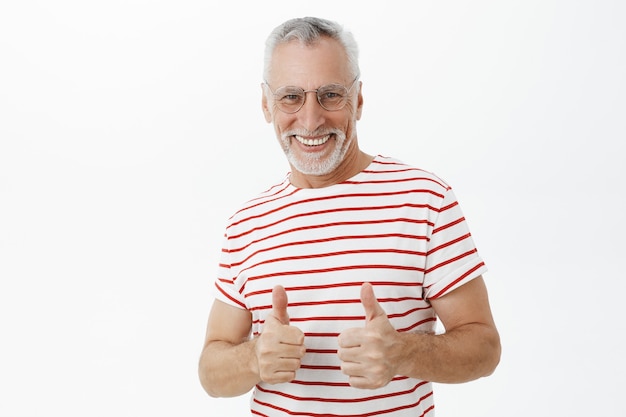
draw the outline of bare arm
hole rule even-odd
[[[365,329],[349,329],[340,336],[340,357],[344,362],[342,366],[343,371],[350,376],[350,383],[354,386],[362,388],[374,388],[386,385],[395,375],[404,375],[435,382],[452,383],[466,382],[491,374],[499,362],[500,354],[500,342],[498,333],[493,320],[483,279],[478,277],[446,295],[431,302],[447,332],[439,335],[429,334],[399,333],[393,328],[384,311],[378,303],[369,284],[365,284],[362,290],[362,300],[368,319]]]
[[[437,382],[450,383],[460,383],[491,375],[499,362],[501,349],[499,335],[493,319],[488,299],[487,290],[482,277],[478,277],[431,303],[446,330],[442,335],[407,335],[406,342],[413,347],[412,351],[399,361],[398,371],[402,374],[419,375],[421,379]],[[414,338],[419,338],[421,343],[411,343]]]
[[[222,396],[226,397],[240,395],[248,391],[260,380],[255,361],[254,348],[255,340],[248,340],[251,327],[251,316],[249,312],[226,304],[216,299],[213,305],[207,324],[206,337],[199,363],[199,375],[202,386],[209,395],[216,397]]]
[[[202,386],[209,395],[216,397],[229,397],[244,394],[261,381],[273,384],[292,380],[305,352],[303,333],[297,328],[289,325],[289,319],[287,313],[287,296],[283,287],[276,287],[273,292],[273,311],[266,318],[262,334],[255,338],[249,339],[252,322],[251,314],[245,310],[230,306],[218,300],[214,302],[208,321],[205,343],[201,355],[199,365],[199,375]]]

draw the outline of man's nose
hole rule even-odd
[[[317,94],[315,91],[307,91],[305,94],[305,101],[302,107],[298,112],[298,116],[303,127],[309,131],[314,131],[319,127],[324,124],[326,110],[322,107],[318,101]]]

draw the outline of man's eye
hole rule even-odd
[[[280,97],[280,101],[289,102],[296,102],[301,100],[301,96],[298,94],[285,94],[281,96]]]
[[[330,91],[328,92],[324,92],[323,94],[323,98],[328,99],[334,99],[342,97],[341,93]]]

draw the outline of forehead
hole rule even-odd
[[[347,84],[351,76],[346,52],[341,44],[336,40],[324,37],[312,44],[305,44],[298,41],[291,41],[277,46],[272,55],[269,83],[277,86],[292,85],[307,88],[316,88],[323,84],[336,83]]]

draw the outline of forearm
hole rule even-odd
[[[447,383],[459,383],[474,380],[492,373],[499,362],[500,356],[500,342],[497,330],[491,326],[479,323],[470,323],[443,334],[421,334],[399,333],[398,340],[393,349],[394,362],[398,365],[397,374],[434,382]]]
[[[202,386],[211,397],[233,397],[246,393],[260,381],[259,373],[256,364],[256,357],[254,351],[255,340],[249,340],[236,345],[221,341],[214,341],[207,344],[203,349],[199,363],[199,375]]]

